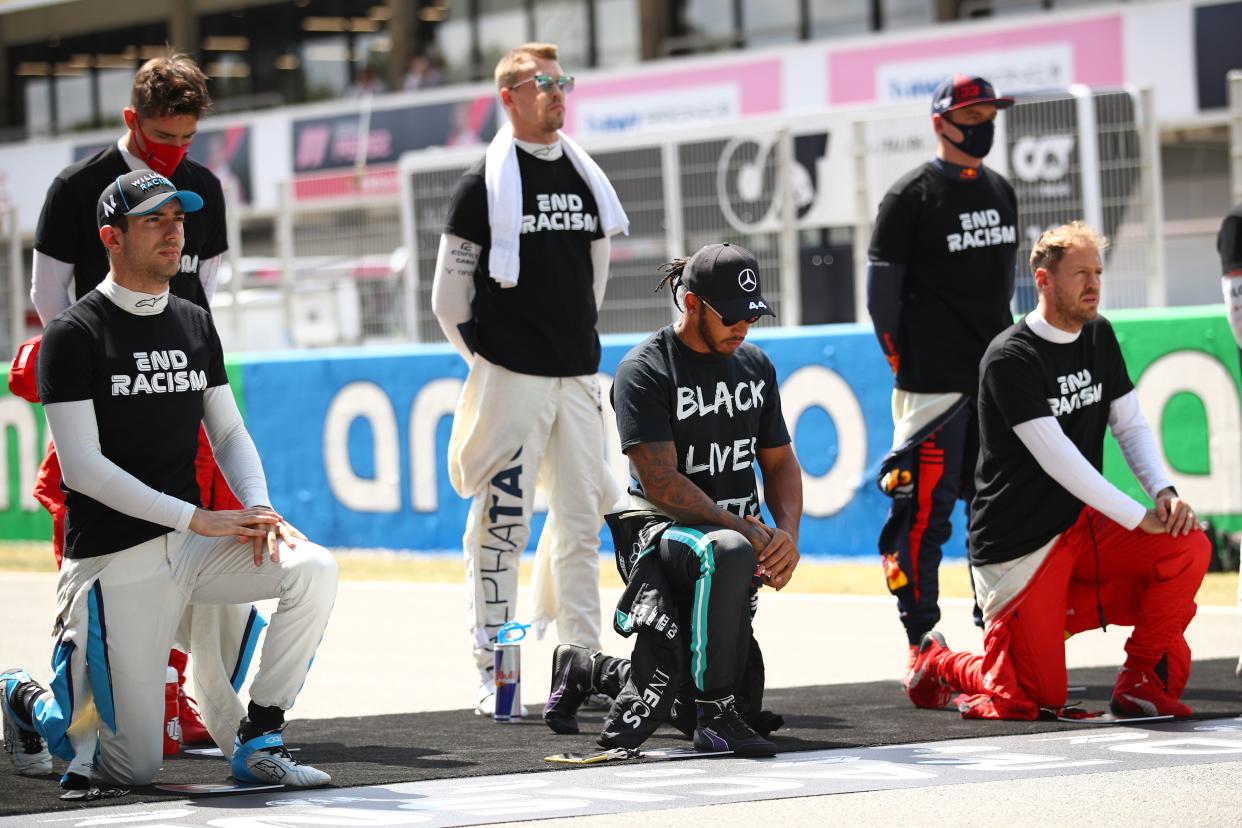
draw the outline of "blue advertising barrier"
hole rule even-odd
[[[274,505],[310,536],[329,547],[459,550],[469,502],[455,495],[447,479],[446,456],[452,414],[467,367],[448,346],[410,346],[401,348],[304,352],[244,358],[240,367],[247,422],[265,464]],[[809,555],[872,555],[889,500],[873,485],[877,466],[889,447],[891,375],[868,326],[841,325],[753,331],[750,338],[770,355],[780,379],[784,411],[804,473],[805,508],[799,548]],[[604,337],[600,379],[606,393],[616,364],[642,336]],[[960,518],[945,554],[964,555]],[[613,431],[611,459],[619,480],[626,472]],[[537,514],[532,549],[544,516]]]

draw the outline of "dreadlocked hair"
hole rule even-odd
[[[680,311],[684,310],[679,302],[677,297],[679,289],[681,288],[684,271],[689,261],[688,256],[674,259],[661,265],[657,270],[666,273],[652,293],[658,292],[667,285],[671,293],[675,307]]]

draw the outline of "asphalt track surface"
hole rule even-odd
[[[777,759],[758,762],[723,758],[546,771],[539,754],[590,747],[589,721],[582,736],[556,739],[534,721],[509,729],[458,711],[473,699],[474,682],[465,634],[462,595],[457,588],[411,584],[346,583],[306,688],[291,718],[290,744],[304,746],[303,758],[337,775],[338,789],[179,802],[132,795],[116,805],[61,811],[52,781],[0,777],[0,813],[14,813],[15,799],[38,795],[51,813],[38,816],[39,802],[0,824],[291,825],[463,825],[574,817],[576,826],[643,810],[643,824],[713,825],[779,821],[797,825],[843,820],[875,824],[905,817],[937,824],[1237,824],[1242,795],[1242,697],[1231,667],[1242,643],[1236,609],[1204,608],[1188,632],[1197,665],[1189,696],[1204,720],[1121,727],[963,722],[951,713],[913,711],[894,684],[903,664],[902,637],[891,600],[786,594],[765,596],[757,624],[769,672],[768,706],[790,718]],[[0,580],[0,662],[26,666],[45,679],[54,578],[7,573]],[[1127,630],[1078,635],[1066,645],[1070,667],[1104,666],[1074,674],[1089,704],[1106,692]],[[552,641],[523,646],[524,697],[532,709],[546,694]],[[965,601],[948,602],[941,628],[957,647],[979,646]],[[187,759],[171,761],[160,781],[183,783]],[[216,777],[212,761],[200,758],[192,776]],[[604,649],[624,654],[625,642],[606,632]],[[383,767],[399,768],[406,775],[384,778]]]

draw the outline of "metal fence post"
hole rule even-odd
[[[25,271],[22,265],[22,247],[17,206],[13,206],[6,210],[4,223],[8,249],[8,268],[9,274],[8,287],[10,298],[8,305],[10,347],[6,357],[10,358],[15,354],[25,338]]]
[[[223,188],[225,207],[227,249],[224,260],[231,272],[229,288],[231,300],[231,325],[232,349],[243,350],[244,323],[241,302],[241,294],[244,277],[240,264],[241,250],[240,216],[238,212],[237,189],[228,183]]]
[[[421,277],[417,253],[417,219],[413,206],[415,202],[415,195],[411,173],[403,166],[398,171],[399,182],[401,242],[405,252],[404,275],[404,282],[401,293],[404,312],[404,320],[403,324],[405,337],[409,342],[421,342],[421,337],[418,313],[418,295]]]
[[[663,199],[666,206],[665,215],[665,227],[666,261],[671,261],[676,258],[690,255],[693,251],[685,251],[685,235],[681,185],[680,161],[678,154],[679,144],[672,142],[664,142],[661,146],[661,154],[663,173]],[[670,303],[669,311],[671,319],[675,321],[678,315],[674,303]]]
[[[802,312],[799,249],[799,230],[793,190],[794,185],[793,168],[795,163],[792,132],[786,128],[779,131],[776,136],[777,145],[780,228],[778,234],[778,247],[780,262],[781,324],[793,326],[801,324]]]
[[[853,121],[853,151],[856,185],[855,189],[856,205],[856,217],[853,242],[855,322],[866,323],[869,318],[866,296],[867,292],[867,279],[868,251],[871,229],[869,187],[867,160],[867,136],[866,121],[860,118]]]
[[[295,313],[293,306],[296,279],[293,238],[293,223],[294,225],[292,182],[287,180],[277,183],[276,240],[276,251],[280,266],[280,288],[282,315],[284,322],[286,343],[289,348],[294,346]]]
[[[1140,134],[1144,182],[1143,186],[1146,224],[1150,246],[1146,304],[1149,308],[1166,306],[1168,300],[1164,237],[1164,211],[1159,128],[1156,115],[1154,94],[1151,88],[1145,87],[1137,91],[1141,120]]]
[[[1236,204],[1242,202],[1242,70],[1233,70],[1228,73],[1228,85],[1231,119],[1231,135],[1230,150],[1232,191],[1232,202]]]

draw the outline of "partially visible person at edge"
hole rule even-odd
[[[1014,99],[998,96],[990,83],[981,77],[958,74],[942,82],[931,100],[931,125],[937,141],[937,156],[897,181],[881,201],[869,249],[867,302],[877,338],[895,377],[892,399],[893,435],[890,451],[881,463],[878,483],[893,501],[877,542],[889,591],[895,594],[912,661],[919,641],[940,620],[938,571],[944,545],[951,535],[950,517],[958,499],[965,501],[969,519],[978,441],[975,400],[979,361],[992,338],[1011,324],[1017,244],[1017,203],[1011,184],[982,162],[992,149],[997,112],[1012,105]]]
[[[601,624],[599,589],[599,529],[620,493],[606,463],[604,414],[597,374],[601,352],[596,327],[609,272],[611,234],[628,231],[628,220],[610,182],[591,157],[560,131],[574,80],[560,66],[555,45],[532,43],[510,50],[497,64],[494,79],[509,122],[498,131],[484,155],[457,183],[442,236],[432,290],[432,308],[446,336],[470,367],[453,419],[447,463],[450,481],[459,496],[473,498],[464,538],[470,639],[480,682],[474,703],[480,716],[493,714],[495,701],[493,663],[496,634],[505,623],[517,619],[518,562],[527,545],[537,479],[548,493],[550,510],[537,547],[533,580],[533,622],[539,636],[554,619],[560,641],[598,649]]]
[[[1238,203],[1224,218],[1217,237],[1217,249],[1220,256],[1222,277],[1221,282],[1229,323],[1239,349],[1240,362],[1242,362],[1242,203]],[[1242,657],[1240,657],[1236,669],[1237,676],[1242,679]],[[1242,580],[1239,582],[1239,602],[1242,606]]]
[[[800,559],[797,544],[802,507],[801,471],[784,421],[775,367],[761,349],[745,340],[751,325],[773,312],[761,294],[759,266],[749,251],[731,244],[713,244],[669,265],[667,281],[682,316],[630,351],[619,365],[611,392],[621,444],[632,466],[631,509],[607,517],[614,538],[618,570],[627,586],[615,610],[615,631],[636,638],[631,659],[616,659],[586,648],[563,645],[554,652],[552,686],[543,719],[555,731],[577,733],[576,709],[587,693],[599,691],[614,699],[598,741],[602,747],[636,749],[666,720],[686,733],[700,752],[728,751],[743,756],[771,756],[777,748],[767,737],[783,720],[761,708],[764,688],[763,657],[751,629],[759,585],[787,586]],[[763,523],[755,463],[762,470],[764,499],[776,525]]]
[[[220,182],[207,168],[185,156],[202,116],[211,106],[206,77],[192,59],[184,55],[171,54],[146,61],[133,78],[130,105],[121,112],[127,131],[113,144],[61,171],[49,187],[38,223],[34,245],[31,298],[43,326],[100,283],[108,270],[107,252],[99,238],[95,213],[98,196],[116,177],[133,170],[150,169],[169,178],[177,186],[203,195],[204,209],[186,215],[185,243],[171,292],[209,311],[227,241],[225,203]],[[244,709],[235,695],[246,675],[254,645],[266,621],[251,605],[189,607],[168,660],[178,673],[180,737],[185,744],[202,744],[225,739]],[[53,518],[52,545],[58,568],[63,560],[65,505],[60,465],[51,444],[40,468],[33,494]],[[204,509],[241,509],[215,462],[205,432],[200,429],[196,471]],[[39,342],[37,337],[23,344],[13,360],[9,389],[31,402],[39,402],[34,374]],[[185,692],[187,652],[192,649],[203,658],[195,658],[194,679],[203,706]]]
[[[964,718],[1035,719],[1044,708],[1066,716],[1067,679],[1064,642],[1076,633],[1113,624],[1134,627],[1125,644],[1126,659],[1112,689],[1111,711],[1121,716],[1191,716],[1191,708],[1179,701],[1190,677],[1192,658],[1183,633],[1196,613],[1195,597],[1208,565],[1210,546],[1191,509],[1171,484],[1109,321],[1098,315],[1105,240],[1090,227],[1078,221],[1044,232],[1032,250],[1030,263],[1039,297],[1038,307],[991,342],[982,362],[978,404],[981,442],[970,545],[976,598],[986,620],[983,655],[950,651],[938,630],[925,635],[904,684],[915,706],[938,708],[953,699]],[[1154,507],[1148,508],[1117,489],[1101,474],[1106,427]]]

